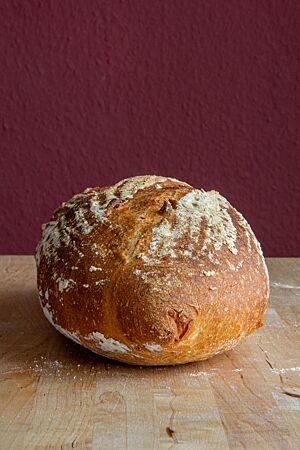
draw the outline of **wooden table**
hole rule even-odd
[[[272,258],[267,261],[271,277],[271,298],[264,327],[250,336],[236,349],[206,361],[177,367],[155,368],[131,367],[99,357],[62,336],[45,320],[37,299],[35,266],[32,256],[14,256],[0,258],[0,432],[0,448],[13,450],[22,449],[135,449],[215,449],[300,449],[300,332],[299,328],[300,308],[300,258]]]

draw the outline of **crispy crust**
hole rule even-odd
[[[269,294],[269,279],[261,249],[248,223],[218,192],[198,190],[175,179],[152,176],[140,176],[124,180],[114,186],[86,190],[58,208],[50,221],[44,228],[36,253],[40,301],[46,317],[63,334],[99,354],[132,364],[147,365],[178,364],[205,359],[235,347],[244,336],[262,326]]]

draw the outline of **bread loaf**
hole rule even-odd
[[[219,192],[200,190],[175,179],[156,176],[137,176],[108,187],[87,189],[60,206],[44,229],[36,253],[39,298],[46,317],[65,336],[101,355],[131,364],[146,365],[180,364],[205,359],[235,347],[242,338],[262,326],[269,293],[268,273],[260,246],[246,220]]]

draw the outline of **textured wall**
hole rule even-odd
[[[211,1],[176,0],[96,1],[22,1],[0,1],[0,112],[1,180],[0,253],[32,253],[39,235],[41,223],[48,220],[52,211],[59,203],[87,186],[105,185],[135,174],[155,173],[181,178],[198,187],[215,188],[228,198],[248,219],[261,242],[266,255],[300,255],[299,208],[299,87],[297,83],[299,70],[299,1]]]

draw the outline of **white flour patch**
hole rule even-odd
[[[300,367],[292,367],[290,368],[275,368],[271,369],[271,372],[277,374],[284,374],[290,372],[300,372]]]
[[[210,377],[215,376],[217,373],[225,371],[218,369],[211,369],[208,371],[202,371],[191,373],[190,372],[189,376],[194,377]],[[228,371],[230,372],[236,372],[238,373],[243,371],[243,369],[241,368],[238,368],[234,369]],[[227,371],[226,371],[224,372],[229,372]]]
[[[295,411],[300,411],[300,399],[286,394],[280,391],[276,391],[271,393],[273,397],[277,402],[280,408],[280,409],[284,410]]]
[[[97,348],[98,348],[104,352],[108,352],[125,353],[129,352],[130,350],[126,345],[112,338],[108,338],[103,335],[102,333],[97,332],[93,332],[86,336],[85,335],[85,339],[94,342]]]
[[[77,332],[72,332],[68,330],[66,330],[57,324],[53,322],[53,326],[59,331],[60,331],[60,333],[69,338],[75,342],[81,345],[84,345],[79,338]]]
[[[174,277],[172,273],[162,273],[161,271],[153,270],[143,271],[139,269],[135,268],[132,273],[141,280],[146,283],[152,284],[154,289],[160,289],[161,285],[165,287],[174,281]]]
[[[229,267],[232,271],[235,271],[235,266],[232,264],[231,263],[228,259],[227,262],[227,263]]]
[[[42,309],[45,316],[52,325],[53,325],[53,319],[52,314],[50,309],[50,305],[48,303],[44,306],[41,304]]]
[[[244,260],[240,261],[237,265],[235,269],[237,271],[241,269],[244,263]]]
[[[57,218],[44,226],[41,239],[36,249],[35,258],[37,266],[39,266],[42,256],[48,258],[52,257],[57,258],[57,251],[60,247],[62,243],[67,246],[71,244],[71,232],[80,230],[84,234],[90,234],[94,228],[88,221],[85,215],[87,208],[92,212],[95,219],[102,222],[107,221],[106,217],[107,208],[110,202],[115,199],[125,201],[133,197],[136,192],[151,186],[171,180],[180,184],[188,186],[186,183],[170,178],[155,176],[138,176],[123,180],[112,186],[99,192],[90,188],[81,193],[75,195],[68,201],[61,204],[61,210],[57,212]],[[75,222],[69,227],[66,220],[63,208],[74,208]],[[85,201],[89,206],[80,207],[80,203]],[[83,253],[79,252],[79,256],[84,257]],[[104,201],[99,200],[104,196]]]
[[[205,378],[212,377],[214,375],[216,375],[211,371],[212,372],[199,371],[201,372],[190,373],[189,375],[192,377],[201,377]]]
[[[64,215],[55,220],[52,220],[47,224],[43,227],[42,237],[38,244],[36,249],[35,258],[38,267],[42,256],[45,256],[47,259],[52,256],[56,258],[58,249],[63,242],[67,247],[70,243],[70,235],[71,229],[67,226]]]
[[[80,209],[75,210],[75,217],[77,226],[81,228],[82,232],[85,234],[90,234],[93,229],[93,227],[89,224],[84,215],[84,213],[83,209],[79,208]]]
[[[133,271],[133,274],[137,276],[138,278],[143,272],[139,269],[135,268]]]
[[[122,203],[130,199],[134,196],[136,192],[147,188],[158,183],[162,183],[171,180],[180,184],[187,185],[187,184],[176,179],[156,176],[138,176],[130,178],[121,181],[100,192],[101,196],[105,195],[104,201],[100,202],[99,197],[96,192],[90,203],[90,209],[94,216],[98,221],[103,222],[107,220],[106,215],[108,205],[114,200],[120,200]]]
[[[220,263],[220,261],[218,260],[216,255],[211,252],[207,252],[207,256],[210,261],[214,264],[219,265]]]
[[[216,272],[212,270],[213,271],[203,271],[203,274],[208,277],[213,276],[217,273]]]
[[[225,198],[215,191],[206,192],[202,190],[195,189],[185,194],[178,202],[173,214],[176,214],[176,223],[174,227],[168,219],[164,219],[160,224],[153,228],[148,254],[142,257],[146,264],[159,264],[161,258],[167,256],[174,258],[180,256],[195,258],[195,246],[199,239],[202,224],[205,223],[205,236],[201,251],[202,252],[206,250],[209,244],[213,244],[215,251],[220,250],[224,244],[235,255],[237,254],[236,241],[237,237],[237,233],[228,210],[230,205]],[[185,245],[180,245],[180,241],[183,237],[187,237]]]
[[[300,286],[293,285],[289,284],[285,284],[278,282],[271,282],[271,287],[285,289],[300,289]]]
[[[60,326],[54,322],[52,313],[50,309],[50,305],[48,304],[47,303],[44,307],[41,303],[42,309],[43,311],[45,316],[51,324],[52,325],[62,334],[67,337],[71,339],[75,342],[79,344],[83,345],[78,336],[76,332],[72,332],[64,329]]]
[[[102,271],[102,268],[93,266],[90,266],[89,271],[92,272],[98,271]]]
[[[63,368],[63,364],[59,361],[57,360],[53,361],[43,360],[43,365],[42,367],[53,369]]]
[[[76,285],[76,282],[74,280],[70,279],[66,279],[62,277],[58,277],[60,278],[57,278],[58,288],[59,292],[63,292],[65,290],[67,291],[72,288]]]
[[[231,264],[229,260],[227,260],[227,263],[231,270],[234,271],[239,271],[243,265],[244,261],[243,260],[239,262],[236,266],[232,264]]]
[[[161,346],[159,344],[151,343],[148,343],[144,344],[144,347],[148,350],[154,352],[159,352],[163,350]]]

